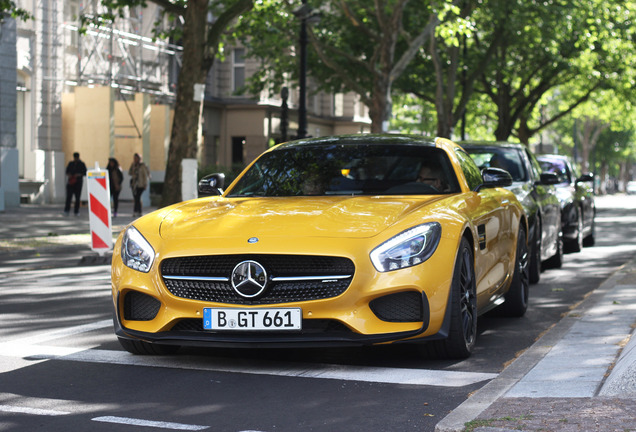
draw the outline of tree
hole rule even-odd
[[[174,22],[182,21],[182,26],[174,29],[170,34],[174,37],[178,37],[183,47],[182,64],[178,79],[173,124],[171,133],[161,206],[165,206],[181,200],[181,161],[185,158],[196,158],[200,133],[200,126],[203,103],[194,100],[194,84],[204,84],[209,71],[219,50],[219,44],[224,33],[237,17],[253,8],[253,0],[229,0],[225,1],[209,0],[147,0],[163,8],[164,13]],[[120,9],[124,7],[144,5],[146,0],[102,0],[102,4],[108,8]],[[207,21],[210,13],[216,18],[212,23]]]
[[[623,79],[633,63],[633,2],[584,0],[554,0],[543,2],[532,2],[525,0],[489,0],[483,1],[463,0],[456,20],[448,20],[437,27],[435,38],[430,41],[427,52],[414,61],[397,85],[402,91],[411,93],[436,106],[438,121],[437,134],[448,137],[470,104],[483,106],[482,94],[486,96],[494,107],[494,116],[485,110],[488,122],[495,121],[493,132],[497,140],[507,140],[511,134],[527,144],[532,136],[569,114],[603,88],[621,86],[630,88],[628,79]],[[549,104],[550,98],[556,98],[559,104]]]
[[[496,106],[498,122],[495,132],[496,140],[506,140],[514,131],[521,142],[527,143],[532,135],[569,113],[603,87],[608,87],[626,66],[621,47],[630,50],[629,39],[630,23],[625,21],[625,9],[620,1],[574,0],[554,0],[546,2],[534,2],[499,0],[491,0],[484,11],[487,17],[502,11],[497,17],[498,36],[502,41],[495,55],[495,60],[482,78],[481,90],[487,94]],[[541,116],[539,110],[549,92],[569,84],[573,92],[559,94],[561,105],[558,111]],[[536,126],[529,126],[532,120]]]
[[[386,131],[391,114],[393,85],[431,37],[436,26],[449,15],[454,3],[433,1],[417,2],[406,0],[378,0],[371,2],[364,0],[331,0],[322,2],[314,1],[309,4],[320,13],[320,22],[309,25],[308,35],[312,50],[309,57],[309,68],[312,78],[319,83],[321,89],[332,91],[352,91],[359,95],[363,103],[368,106],[374,132]],[[270,0],[259,3],[255,21],[245,21],[241,27],[241,41],[248,47],[248,55],[263,59],[263,72],[254,77],[253,93],[273,83],[279,85],[290,77],[294,77],[299,67],[293,63],[294,57],[281,58],[287,53],[298,52],[295,48],[298,38],[297,26],[290,26],[294,11],[302,4],[292,0],[274,2]]]
[[[629,173],[629,164],[633,164],[635,159],[635,148],[633,140],[634,134],[634,130],[613,130],[606,127],[599,136],[593,154],[593,158],[595,162],[595,167],[600,174],[600,193],[614,192],[614,189],[607,190],[610,176],[625,184],[626,180],[630,180]]]
[[[10,16],[15,19],[19,19],[26,20],[33,18],[31,14],[26,10],[17,6],[14,0],[0,0],[0,25],[3,19],[6,15]]]
[[[463,0],[460,7],[451,8],[447,20],[438,23],[434,30],[434,35],[426,47],[409,66],[396,85],[400,91],[415,95],[427,104],[431,104],[436,107],[437,127],[437,136],[451,138],[458,120],[463,118],[467,107],[474,93],[475,83],[484,72],[485,68],[491,60],[495,48],[500,40],[496,38],[486,42],[489,47],[482,55],[477,56],[476,44],[483,43],[478,37],[471,15],[478,6],[478,2],[471,0]]]

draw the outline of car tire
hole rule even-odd
[[[520,317],[524,315],[527,309],[528,305],[530,278],[529,269],[529,249],[526,240],[525,228],[522,225],[519,230],[515,259],[515,266],[512,281],[508,291],[504,296],[505,302],[496,309],[501,315],[515,317]]]
[[[592,221],[590,234],[583,239],[583,246],[586,247],[590,247],[595,245],[595,223],[594,218]]]
[[[450,323],[449,334],[446,339],[430,342],[432,350],[438,357],[449,359],[464,359],[470,356],[474,347],[477,335],[477,317],[476,286],[473,254],[473,250],[466,238],[462,238],[457,256],[451,285],[450,302]]]
[[[539,219],[537,218],[535,223],[534,236],[531,243],[529,248],[530,252],[529,271],[529,283],[534,284],[539,283],[541,271],[541,224]]]
[[[118,337],[119,342],[124,349],[130,353],[137,355],[165,355],[177,353],[179,346],[175,345],[168,345],[149,343],[144,341],[127,339]]]
[[[583,247],[583,225],[581,211],[577,206],[576,213],[576,230],[577,230],[575,239],[568,241],[566,247],[568,252],[580,252]]]
[[[556,254],[544,262],[546,268],[557,269],[562,268],[563,263],[564,251],[564,245],[562,232],[559,232],[557,239],[556,250]]]

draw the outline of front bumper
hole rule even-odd
[[[449,316],[445,317],[444,322],[439,332],[423,339],[417,337],[425,333],[429,326],[430,321],[429,306],[426,296],[423,292],[421,296],[423,317],[420,327],[414,330],[370,335],[357,333],[348,329],[345,325],[321,320],[303,319],[303,330],[296,332],[216,332],[203,329],[202,320],[189,319],[177,324],[171,330],[152,333],[130,329],[124,327],[118,310],[115,311],[114,326],[116,335],[120,338],[167,345],[206,347],[278,348],[303,347],[361,346],[388,343],[409,340],[416,337],[418,341],[446,338],[448,334]]]

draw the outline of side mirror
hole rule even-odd
[[[577,183],[584,182],[593,182],[594,180],[594,174],[592,173],[586,173],[577,178],[575,182]]]
[[[509,172],[502,169],[496,168],[487,168],[482,171],[482,175],[484,182],[475,189],[475,192],[478,192],[482,189],[487,188],[500,187],[504,187],[512,185],[513,180]]]
[[[543,185],[554,185],[560,183],[559,177],[556,173],[548,172],[543,172],[545,173],[541,173],[539,183]]]
[[[201,179],[198,184],[198,190],[199,196],[215,196],[222,195],[224,186],[225,174],[221,173],[216,173],[205,176]]]

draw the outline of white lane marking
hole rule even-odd
[[[102,329],[113,325],[112,319],[109,319],[83,325],[74,326],[48,332],[27,337],[20,338],[18,343],[22,345],[35,345],[40,343],[65,337]]]
[[[102,350],[92,349],[79,352],[71,353],[57,360],[65,360],[138,366],[211,371],[216,372],[251,374],[307,378],[330,379],[381,383],[451,387],[461,387],[474,384],[482,381],[494,379],[498,374],[489,373],[377,367],[299,363],[257,360],[242,360],[238,366],[235,359],[202,357],[146,356],[135,356],[122,351]]]
[[[5,412],[26,414],[44,416],[59,416],[72,414],[70,412],[50,410],[16,406],[4,405],[0,405],[0,411]]]
[[[91,421],[137,426],[141,426],[158,428],[176,430],[182,430],[195,431],[207,429],[211,426],[192,425],[177,423],[145,420],[132,418],[111,416],[94,417]]]
[[[447,387],[462,387],[493,379],[499,374],[489,373],[398,368],[302,363],[256,360],[243,360],[237,365],[235,359],[186,356],[135,356],[123,351],[91,349],[93,347],[67,347],[39,345],[43,342],[111,326],[111,319],[58,330],[14,341],[0,343],[0,356],[36,359],[51,359],[148,367],[159,367],[175,369],[202,370],[217,372],[280,376],[306,378],[328,379],[382,383]]]

